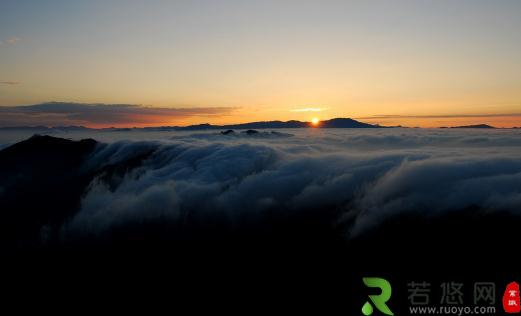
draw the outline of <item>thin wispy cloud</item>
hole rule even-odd
[[[309,107],[305,108],[298,108],[290,110],[292,112],[321,112],[327,110],[326,108],[320,108]]]
[[[93,104],[62,102],[50,102],[25,106],[6,106],[0,107],[0,126],[31,126],[42,125],[47,126],[70,125],[105,126],[133,126],[173,124],[178,120],[190,117],[215,117],[227,115],[236,109],[232,107],[187,107],[179,108],[157,107],[149,107],[140,105],[128,104]]]
[[[9,44],[14,44],[22,40],[20,39],[22,38],[16,37],[12,37],[6,40],[8,41],[5,41]]]
[[[0,84],[5,85],[16,85],[20,84],[20,82],[14,81],[0,81]]]
[[[11,37],[5,40],[0,40],[0,45],[6,44],[9,45],[14,44],[22,40],[21,39],[21,38],[14,36],[16,37]]]

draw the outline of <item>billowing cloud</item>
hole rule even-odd
[[[341,215],[329,220],[340,223],[347,217],[352,222],[345,233],[350,236],[357,236],[389,218],[409,213],[425,217],[441,215],[474,207],[485,212],[507,211],[521,216],[521,143],[517,131],[476,132],[470,131],[419,131],[394,129],[379,131],[326,131],[320,135],[309,136],[310,131],[297,131],[296,137],[276,138],[241,138],[215,134],[182,134],[173,138],[149,142],[116,141],[101,149],[90,158],[90,165],[118,164],[144,152],[150,153],[141,165],[114,180],[101,177],[92,182],[81,203],[81,210],[65,227],[65,236],[102,234],[118,227],[146,222],[186,222],[187,218],[203,222],[227,222],[234,225],[260,221],[264,218],[283,217],[312,212],[328,214],[328,210],[341,210]]]
[[[418,226],[420,230],[432,228],[433,219],[462,214],[458,225],[465,225],[470,218],[507,215],[505,224],[521,220],[521,130],[398,129],[294,129],[292,135],[267,131],[263,133],[237,133],[133,130],[129,131],[89,130],[55,131],[55,135],[76,139],[91,137],[99,141],[76,142],[46,137],[0,151],[0,174],[0,204],[4,203],[3,209],[13,209],[12,218],[19,220],[16,225],[5,221],[5,228],[15,227],[13,234],[36,226],[34,235],[65,242],[80,240],[126,240],[126,236],[138,238],[170,238],[179,234],[201,232],[206,236],[226,234],[238,227],[242,230],[271,231],[273,223],[283,223],[282,234],[294,238],[305,238],[331,232],[349,242],[358,240],[394,221],[400,225],[392,234],[408,232]],[[428,221],[425,227],[401,223],[408,216]],[[3,135],[1,142],[14,142],[16,130]],[[489,225],[488,220],[481,227],[498,233],[503,227]],[[435,230],[424,237],[430,239],[440,233]],[[481,235],[483,230],[477,229],[471,239]],[[31,211],[36,208],[40,210],[35,216]],[[300,222],[303,230],[294,229]],[[28,193],[44,190],[45,194]]]
[[[464,155],[453,157],[431,157],[427,159],[405,160],[397,166],[375,181],[362,197],[356,201],[356,208],[363,212],[359,216],[354,234],[360,233],[392,216],[401,215],[405,211],[417,213],[422,216],[433,216],[474,207],[485,210],[514,212],[521,216],[519,212],[521,205],[521,161],[518,156],[496,155],[488,155],[480,157],[479,155]]]
[[[198,116],[206,117],[226,115],[235,109],[228,107],[171,108],[163,107],[148,107],[139,105],[125,104],[94,104],[59,102],[49,102],[40,104],[24,106],[6,106],[0,107],[0,126],[34,126],[38,125],[49,126],[79,125],[94,126],[132,126],[157,125],[173,125],[177,121],[184,118]]]

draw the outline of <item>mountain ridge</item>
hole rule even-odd
[[[258,121],[242,123],[217,125],[206,123],[196,124],[184,126],[171,126],[165,125],[161,126],[139,127],[118,127],[94,128],[76,125],[64,126],[14,126],[0,127],[0,131],[22,130],[38,132],[47,131],[56,131],[67,132],[95,130],[106,131],[130,131],[134,130],[155,131],[187,131],[210,130],[249,129],[268,129],[299,128],[395,128],[404,126],[384,126],[362,122],[349,118],[334,118],[327,120],[320,121],[316,126],[311,122],[295,120],[281,121],[282,120],[262,121]],[[452,126],[442,126],[437,128],[444,129],[496,129],[498,128],[487,124],[473,124],[475,125]],[[514,129],[519,127],[510,127]]]
[[[92,128],[81,126],[57,126],[53,127],[41,126],[24,126],[0,127],[0,130],[56,130],[67,131],[90,130],[112,130],[117,131],[138,129],[147,130],[157,130],[161,131],[176,130],[207,130],[230,129],[266,129],[289,128],[389,128],[375,124],[364,123],[350,118],[334,118],[327,120],[321,121],[316,125],[310,122],[294,120],[282,121],[278,120],[266,121],[259,121],[233,124],[215,125],[207,123],[197,124],[185,126],[163,126],[141,127],[127,127],[119,128],[115,127],[101,128]]]
[[[493,129],[496,127],[486,124],[476,124],[472,125],[466,125],[450,127],[453,128],[463,128],[486,129]]]

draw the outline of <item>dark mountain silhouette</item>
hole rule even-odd
[[[71,210],[76,208],[84,188],[89,182],[90,178],[79,171],[86,156],[94,150],[97,142],[91,139],[74,141],[46,136],[37,135],[6,148],[0,152],[0,207],[2,219],[0,223],[1,241],[12,240],[25,241],[30,242],[44,225],[52,225],[60,222]]]
[[[266,121],[237,124],[223,125],[214,125],[206,124],[194,125],[183,127],[177,127],[174,129],[185,130],[217,129],[272,129],[295,128],[304,128],[315,127],[309,122],[305,122],[294,120],[288,121]],[[334,119],[321,121],[317,127],[322,128],[381,128],[381,126],[364,123],[348,118],[336,118]]]
[[[334,119],[328,120],[320,122],[320,127],[329,128],[382,128],[382,126],[369,124],[367,123],[360,122],[349,118],[336,118]]]
[[[475,125],[470,125],[460,126],[450,127],[453,128],[464,128],[481,129],[491,129],[495,128],[495,127],[485,124],[477,124]]]
[[[264,121],[235,124],[223,125],[201,124],[185,126],[164,126],[137,128],[105,128],[101,130],[114,131],[130,131],[134,130],[155,131],[196,130],[242,129],[272,129],[295,128],[311,128],[309,127],[320,128],[385,128],[382,126],[360,122],[349,118],[336,118],[322,121],[316,126],[308,122],[294,120],[286,121]],[[81,126],[59,126],[55,127],[37,126],[19,126],[17,127],[2,127],[0,130],[20,130],[33,131],[37,133],[56,131],[88,131],[93,129]]]
[[[264,121],[235,124],[221,125],[203,124],[191,125],[182,127],[174,126],[148,127],[142,129],[146,130],[164,131],[173,130],[218,130],[222,129],[226,130],[237,129],[267,129],[302,128],[379,128],[383,128],[385,127],[361,122],[348,118],[335,118],[333,119],[321,121],[318,126],[314,126],[311,122],[306,122],[294,120],[286,121]]]
[[[30,246],[38,242],[55,239],[56,228],[77,211],[81,197],[89,183],[97,176],[107,179],[106,183],[111,187],[116,185],[114,181],[131,169],[139,165],[146,154],[137,155],[120,163],[101,167],[96,165],[87,167],[87,158],[99,147],[106,146],[92,139],[87,139],[75,141],[48,136],[36,135],[28,139],[15,144],[0,151],[0,217],[0,244],[9,247],[14,245],[23,246]]]

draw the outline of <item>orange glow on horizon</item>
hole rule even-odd
[[[326,117],[324,120],[340,117],[348,118],[352,118],[358,121],[371,124],[378,124],[384,126],[395,126],[429,128],[448,127],[467,125],[487,124],[499,128],[506,128],[521,127],[521,115],[505,116],[469,117],[463,116],[459,117],[457,116],[445,118],[416,117],[412,118],[408,117],[393,117],[385,118],[377,117],[373,118],[369,117],[357,118],[356,116],[344,115]],[[246,117],[233,115],[224,117],[215,116],[211,117],[187,117],[177,118],[159,117],[161,116],[143,118],[122,123],[108,124],[98,124],[83,122],[79,122],[75,125],[81,125],[93,128],[105,128],[114,127],[119,128],[169,126],[185,126],[202,124],[223,125],[248,123],[248,122],[277,120],[288,121],[294,119],[302,121],[307,121],[306,119],[298,118],[286,118],[280,119],[276,117],[254,116],[250,116]],[[321,119],[314,117],[309,121],[313,127],[320,125]]]
[[[506,128],[521,127],[521,115],[503,116],[497,116],[489,115],[491,116],[478,117],[458,116],[442,118],[443,117],[400,117],[378,118],[361,118],[356,120],[372,124],[379,124],[385,126],[396,126],[429,128],[448,127],[484,124],[499,128]]]

